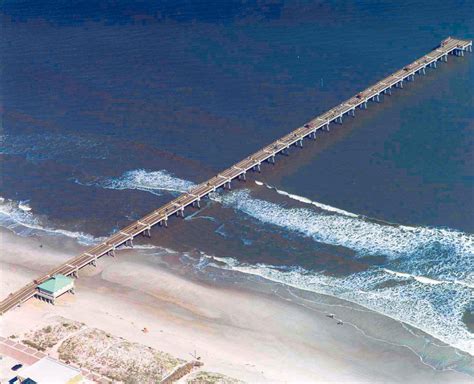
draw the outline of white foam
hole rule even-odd
[[[455,281],[468,286],[472,284],[469,271],[474,270],[474,235],[448,229],[389,225],[362,217],[356,214],[277,189],[260,181],[255,181],[259,185],[264,185],[282,195],[316,207],[323,212],[302,208],[286,208],[270,202],[253,198],[247,189],[224,194],[212,194],[211,199],[232,207],[264,223],[271,224],[308,236],[319,242],[353,249],[359,257],[370,255],[383,255],[393,259],[406,258],[404,270],[411,271],[423,282],[433,284],[437,283],[433,276],[440,280]],[[107,188],[144,190],[153,193],[158,193],[163,190],[184,192],[195,184],[176,177],[164,170],[149,172],[141,169],[127,172],[117,179],[110,179],[103,182]],[[418,253],[421,257],[412,257]],[[449,258],[443,253],[448,253]]]
[[[294,200],[313,205],[319,208],[328,212],[335,213],[346,216],[356,218],[360,216],[350,212],[328,205],[315,201],[313,201],[305,197],[287,192],[267,184],[259,181],[255,181],[257,185],[264,186],[275,191],[279,194],[290,198]]]
[[[18,206],[18,208],[26,212],[27,212],[31,211],[31,207],[27,204],[22,202],[20,202]]]
[[[353,274],[345,278],[337,278],[296,268],[285,270],[265,265],[243,265],[232,259],[212,257],[216,260],[226,264],[226,268],[260,276],[301,289],[332,295],[354,302],[421,329],[447,343],[474,354],[474,340],[462,321],[462,315],[472,299],[474,260],[474,235],[450,229],[390,225],[308,199],[302,196],[289,193],[267,186],[279,194],[318,208],[289,208],[264,200],[253,198],[248,190],[240,190],[222,194],[213,194],[211,198],[263,223],[279,227],[283,230],[310,237],[318,242],[350,248],[355,251],[357,257],[374,256],[388,256],[387,269],[377,268]],[[151,172],[138,170],[125,173],[113,187],[132,189],[142,189],[152,193],[165,189],[182,192],[187,189],[187,182],[176,187],[176,178],[165,171]],[[402,284],[382,284],[394,278],[409,282]],[[169,175],[173,178],[169,183],[163,182]],[[256,185],[265,184],[257,180]],[[396,268],[408,272],[397,272]]]
[[[252,198],[248,190],[240,190],[219,196],[219,200],[225,205],[232,207],[264,223],[270,224],[308,236],[319,242],[351,248],[357,252],[358,256],[377,255],[385,255],[393,259],[413,254],[420,251],[436,250],[436,246],[443,246],[456,256],[463,259],[464,265],[473,267],[474,243],[474,236],[456,230],[420,227],[416,228],[394,226],[366,220],[362,218],[338,214],[328,214],[305,208],[287,208],[268,201]],[[466,268],[466,272],[474,268]]]
[[[421,283],[426,284],[434,285],[443,284],[443,282],[438,280],[432,279],[426,277],[420,276],[414,276],[414,279]]]
[[[389,269],[384,268],[383,271],[396,276],[406,278],[411,278],[421,283],[426,284],[434,285],[446,283],[452,283],[457,284],[457,280],[452,281],[454,282],[436,280],[434,279],[423,276],[418,276],[407,273],[405,273],[393,271]]]
[[[196,184],[177,177],[165,170],[153,171],[149,172],[143,169],[129,171],[124,173],[121,177],[108,179],[98,182],[102,187],[121,190],[128,189],[133,189],[145,191],[158,194],[162,191],[177,192],[186,192]]]
[[[1,198],[0,201],[0,225],[7,228],[20,235],[24,236],[28,236],[32,234],[38,234],[61,235],[75,239],[80,243],[86,245],[94,244],[104,239],[101,238],[96,238],[92,235],[81,232],[67,231],[69,230],[51,228],[46,222],[46,219],[40,217],[33,214],[31,209],[22,209],[20,206],[21,204],[12,200]]]
[[[261,264],[253,265],[240,263],[234,259],[212,257],[225,265],[211,264],[215,267],[228,269],[262,277],[266,279],[300,289],[333,296],[353,302],[420,329],[448,344],[474,355],[474,337],[467,329],[462,320],[463,313],[470,304],[472,297],[472,290],[465,288],[454,290],[447,284],[432,284],[421,279],[415,279],[409,274],[375,268],[342,278],[327,276],[320,273],[311,272],[299,267],[295,267],[288,270],[274,266]],[[388,274],[404,280],[411,279],[411,284],[388,285],[384,287],[383,283],[389,280]]]

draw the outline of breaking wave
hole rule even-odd
[[[83,245],[91,245],[101,241],[103,238],[97,238],[89,234],[84,233],[52,228],[48,224],[46,219],[34,214],[31,208],[24,203],[6,199],[0,197],[0,226],[8,229],[21,236],[31,236],[36,234],[41,235],[62,235],[74,239]]]
[[[450,229],[388,225],[345,212],[341,213],[298,197],[298,201],[319,207],[320,211],[310,208],[287,208],[278,204],[252,197],[247,189],[218,196],[221,202],[263,223],[277,226],[311,238],[318,242],[350,248],[356,252],[356,257],[382,255],[388,258],[383,268],[377,267],[342,278],[333,277],[296,267],[289,270],[263,264],[253,265],[241,265],[236,260],[222,259],[230,269],[261,276],[268,279],[318,293],[328,294],[354,302],[381,313],[414,326],[461,350],[474,354],[474,338],[461,319],[472,302],[474,283],[474,235]]]
[[[275,226],[302,236],[307,236],[318,242],[352,249],[357,257],[384,256],[386,261],[383,267],[376,267],[344,277],[334,277],[297,267],[280,267],[262,264],[242,264],[230,258],[219,259],[225,264],[225,268],[259,276],[297,288],[330,295],[348,300],[418,328],[447,343],[474,355],[474,339],[461,318],[472,302],[474,282],[474,236],[460,231],[444,228],[414,227],[392,224],[359,215],[274,188],[261,182],[256,182],[281,195],[308,205],[308,207],[293,208],[253,197],[249,190],[238,190],[227,193],[213,194],[212,199],[243,214],[244,219],[256,220],[262,224]],[[153,193],[164,191],[183,192],[193,186],[191,182],[177,178],[165,171],[147,172],[143,169],[126,172],[121,178],[108,180],[102,187],[120,189],[138,189]]]
[[[251,197],[249,190],[242,190],[220,195],[219,200],[225,205],[233,208],[263,223],[273,225],[310,237],[318,242],[350,248],[356,252],[357,257],[374,256],[384,256],[392,260],[396,263],[397,259],[409,260],[415,255],[422,255],[423,259],[417,258],[417,265],[411,265],[413,273],[418,275],[435,276],[452,281],[466,278],[473,282],[474,258],[474,239],[473,235],[450,229],[386,225],[357,216],[353,217],[324,211],[318,212],[311,208],[287,208],[275,203]]]
[[[337,213],[345,216],[358,218],[359,215],[334,207],[324,204],[319,202],[313,201],[305,197],[298,195],[289,193],[285,191],[277,189],[277,188],[265,183],[258,181],[254,181],[258,185],[267,187],[269,189],[274,190],[277,194],[282,195],[294,200],[304,203],[313,205],[323,210],[328,212]]]
[[[449,345],[474,355],[474,338],[465,325],[462,320],[464,312],[470,305],[473,293],[471,288],[454,286],[446,282],[433,282],[432,279],[414,278],[409,274],[389,272],[381,268],[375,268],[359,273],[340,278],[306,270],[300,267],[284,268],[276,266],[261,264],[242,264],[231,258],[219,258],[213,257],[219,264],[211,264],[216,267],[237,271],[262,277],[268,280],[316,293],[329,295],[350,301],[390,317],[396,320],[404,322],[424,331]]]
[[[189,181],[177,177],[165,170],[153,171],[149,172],[143,169],[138,169],[125,172],[123,175],[117,178],[109,178],[92,182],[94,183],[84,183],[76,180],[77,183],[85,185],[94,185],[109,189],[124,190],[128,189],[146,191],[160,196],[164,191],[169,192],[176,192],[181,193],[185,192],[194,186],[195,184]]]

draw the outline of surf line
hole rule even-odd
[[[342,215],[353,218],[363,218],[363,216],[352,213],[338,208],[315,201],[309,199],[305,197],[287,192],[279,189],[273,186],[263,182],[256,180],[255,183],[260,186],[264,186],[269,189],[275,191],[277,194],[282,195],[294,200],[315,206],[325,211]]]
[[[294,200],[315,206],[322,210],[332,213],[339,214],[346,217],[355,218],[369,222],[384,225],[395,227],[402,227],[407,230],[412,230],[417,228],[406,225],[403,225],[385,220],[375,218],[360,214],[356,214],[348,211],[306,198],[306,197],[295,194],[290,193],[279,189],[269,184],[256,180],[255,183],[259,186],[263,186],[269,189],[274,191],[279,194],[287,197]]]

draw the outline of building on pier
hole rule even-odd
[[[55,299],[67,292],[74,293],[74,281],[72,278],[65,276],[61,274],[57,274],[44,282],[37,287],[37,291],[35,295],[38,299],[44,300],[53,304],[55,303]]]

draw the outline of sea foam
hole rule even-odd
[[[310,237],[319,242],[353,249],[359,257],[371,255],[383,255],[391,259],[396,259],[421,254],[427,257],[430,264],[434,262],[445,262],[444,255],[449,253],[459,264],[458,272],[466,274],[474,269],[474,239],[473,235],[450,229],[386,225],[368,220],[357,215],[351,216],[334,212],[318,212],[310,208],[288,208],[272,202],[252,197],[248,190],[241,190],[219,195],[219,200],[225,205],[233,208],[263,223],[272,225]],[[441,265],[437,265],[434,274],[449,279],[449,270],[452,266],[446,269]],[[460,278],[458,274],[451,277]],[[426,275],[426,272],[419,275]]]
[[[272,225],[299,235],[309,237],[318,242],[346,247],[355,251],[357,258],[374,255],[387,257],[387,263],[382,267],[376,267],[341,278],[333,277],[296,267],[283,268],[262,264],[241,264],[236,260],[228,258],[213,258],[224,263],[226,268],[254,275],[302,289],[331,295],[351,301],[421,329],[447,343],[469,353],[474,354],[474,339],[462,321],[462,316],[472,300],[474,276],[474,239],[473,235],[445,228],[413,227],[393,224],[361,216],[341,209],[272,187],[257,180],[256,185],[264,186],[287,198],[301,202],[309,207],[293,208],[253,197],[249,190],[240,190],[212,195],[212,199],[243,214],[243,219],[256,220],[263,225]],[[190,182],[177,178],[165,171],[147,172],[142,169],[127,172],[120,178],[108,181],[104,188],[138,189],[153,193],[164,191],[183,192],[194,185]],[[394,279],[397,284],[387,284]]]
[[[294,200],[308,204],[313,205],[325,211],[339,214],[350,217],[359,217],[359,215],[337,208],[332,206],[315,201],[309,199],[305,197],[287,192],[276,188],[270,185],[259,181],[255,181],[256,184],[260,186],[264,186],[269,189],[273,190],[280,195],[282,195]]]
[[[117,178],[108,178],[97,182],[96,184],[105,188],[121,190],[130,189],[140,190],[160,195],[165,191],[168,192],[177,192],[181,193],[185,192],[194,186],[194,183],[177,177],[165,170],[153,171],[147,171],[143,169],[138,169],[125,172],[123,175]]]
[[[219,264],[211,263],[214,267],[227,269],[262,277],[269,280],[307,291],[333,296],[353,302],[397,320],[402,321],[424,331],[449,345],[474,355],[474,337],[468,330],[462,320],[462,316],[472,300],[472,289],[463,287],[455,287],[445,284],[433,284],[422,279],[411,279],[410,274],[396,273],[387,273],[379,268],[373,268],[369,270],[342,278],[329,276],[299,267],[285,268],[263,264],[243,264],[234,259],[213,257]],[[407,284],[391,284],[386,286],[382,284],[394,278],[401,283],[407,279],[412,280]]]
[[[0,198],[0,226],[4,227],[21,236],[30,236],[35,234],[44,235],[62,235],[76,240],[83,245],[91,245],[99,242],[103,240],[102,238],[97,238],[89,234],[81,232],[76,232],[63,229],[53,228],[49,225],[46,218],[35,215],[31,208],[20,202],[3,198]]]

